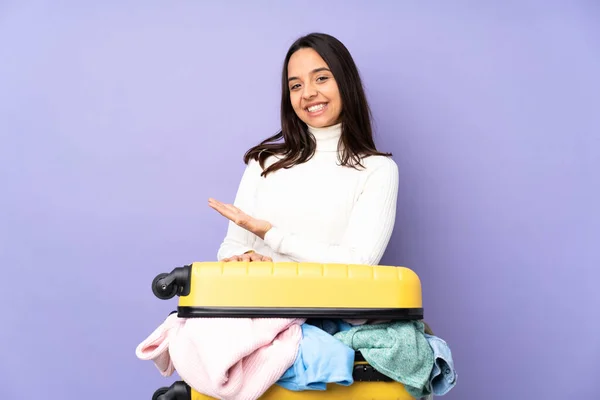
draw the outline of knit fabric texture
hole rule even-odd
[[[302,336],[301,325],[306,321],[302,319],[266,318],[204,318],[182,319],[172,314],[145,340],[136,348],[136,355],[143,360],[153,360],[162,376],[168,376],[176,371],[185,382],[198,392],[217,399],[226,400],[257,400],[292,366],[296,358]]]
[[[352,349],[360,351],[367,362],[384,375],[404,384],[407,391],[415,398],[425,397],[430,394],[427,386],[434,362],[433,351],[424,334],[424,324],[420,321],[403,321],[390,323],[370,324],[355,326],[349,330],[338,332],[334,336]]]

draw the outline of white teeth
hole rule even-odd
[[[308,108],[309,113],[310,112],[313,112],[318,111],[324,108],[325,106],[325,104],[317,104],[319,105],[312,106]]]

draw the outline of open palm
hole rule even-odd
[[[210,197],[208,201],[209,206],[237,225],[253,233],[263,239],[267,231],[271,228],[271,224],[267,221],[257,219],[247,214],[243,211],[231,204],[226,204]]]

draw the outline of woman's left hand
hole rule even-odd
[[[256,219],[250,216],[231,204],[225,204],[215,199],[209,198],[208,202],[209,206],[234,223],[263,239],[265,235],[272,227],[268,221]]]

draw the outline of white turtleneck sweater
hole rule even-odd
[[[377,265],[382,257],[391,236],[395,221],[398,186],[398,167],[390,157],[372,156],[364,158],[362,162],[366,169],[339,166],[337,148],[341,133],[341,124],[326,128],[308,128],[317,141],[316,153],[308,162],[286,169],[280,169],[264,177],[260,176],[262,169],[257,161],[251,160],[245,170],[238,189],[234,205],[253,217],[271,222],[273,227],[266,234],[264,240],[229,221],[227,233],[217,253],[218,260],[252,250],[272,258],[274,262],[286,261]],[[271,156],[267,161],[266,167],[277,160]]]

